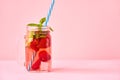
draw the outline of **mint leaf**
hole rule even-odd
[[[41,19],[39,23],[42,24],[46,21],[46,17],[45,17]]]
[[[34,26],[38,27],[39,25],[40,24],[31,23],[26,25],[29,26]]]
[[[41,30],[43,25],[42,24],[38,24],[38,27],[41,32]]]
[[[42,27],[42,24],[38,24],[38,27]]]

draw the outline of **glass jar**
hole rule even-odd
[[[25,38],[25,66],[28,71],[51,71],[51,37],[50,32],[48,28],[49,27],[42,27],[41,30],[37,27],[29,27],[28,25],[26,32],[27,30]]]

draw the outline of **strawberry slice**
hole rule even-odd
[[[38,51],[40,49],[36,46],[39,44],[39,39],[33,39],[33,40],[30,44],[30,46],[33,50]]]
[[[45,38],[41,38],[40,42],[39,43],[39,47],[42,48],[46,48],[50,46],[50,38],[46,37]]]
[[[35,70],[39,69],[41,62],[39,58],[32,66],[32,69]]]
[[[39,59],[44,62],[46,62],[51,59],[51,57],[46,51],[43,51],[39,52]]]

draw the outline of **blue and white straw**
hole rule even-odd
[[[32,56],[29,64],[27,70],[30,71],[32,66],[32,64],[36,55],[35,51]]]
[[[51,17],[51,12],[52,12],[55,1],[56,0],[52,0],[52,2],[49,9],[48,14],[46,18],[46,21],[44,25],[46,27],[49,21],[50,15]]]

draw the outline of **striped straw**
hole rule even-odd
[[[34,58],[36,55],[35,51],[32,56],[29,64],[27,69],[29,72],[32,66],[33,60],[34,62]]]
[[[56,0],[52,0],[52,2],[49,9],[48,14],[46,18],[46,21],[44,25],[46,27],[49,21],[50,15],[51,17],[51,12],[52,12],[55,1]]]

